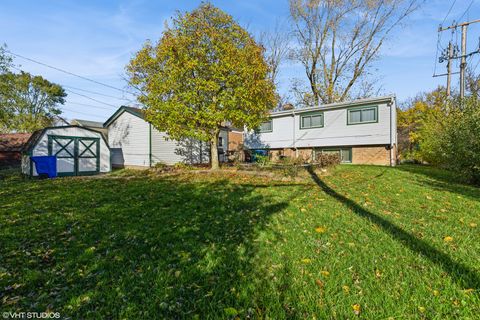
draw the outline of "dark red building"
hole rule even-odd
[[[0,168],[3,167],[19,166],[21,162],[22,150],[24,146],[32,134],[27,133],[12,133],[10,134],[0,134]]]

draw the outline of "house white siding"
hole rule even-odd
[[[108,127],[108,137],[112,155],[111,160],[113,166],[144,166],[148,167],[150,163],[149,136],[150,132],[148,123],[142,119],[128,112],[122,112]]]
[[[209,162],[209,151],[207,143],[192,139],[184,139],[180,141],[169,139],[165,133],[159,131],[152,126],[152,137],[151,141],[152,145],[152,165],[153,165],[159,162],[164,163],[168,165],[172,165],[176,163],[188,163],[192,164],[207,163]]]
[[[166,133],[160,131],[143,119],[141,113],[135,109],[131,113],[127,107],[122,107],[112,116],[112,120],[107,120],[108,136],[112,156],[111,157],[112,165],[120,167],[126,166],[137,167],[148,167],[160,163],[171,165],[178,163],[186,163],[191,164],[208,163],[210,154],[208,143],[199,141],[195,139],[183,139],[180,141],[169,139]],[[222,129],[219,134],[222,138],[225,152],[228,145],[228,131]],[[138,116],[135,112],[139,112]]]
[[[272,123],[272,132],[256,133],[252,131],[246,132],[245,145],[251,149],[303,148],[316,147],[351,146],[386,145],[392,145],[396,144],[396,111],[394,103],[390,103],[390,99],[383,99],[381,103],[364,104],[363,106],[378,106],[377,122],[351,125],[347,124],[347,110],[350,108],[357,108],[359,105],[347,105],[331,107],[309,109],[309,111],[319,112],[323,112],[323,127],[318,128],[300,129],[300,122],[302,114],[302,110],[297,110],[294,112],[280,113],[271,115]]]

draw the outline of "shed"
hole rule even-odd
[[[107,142],[101,132],[91,129],[74,125],[50,127],[34,132],[28,141],[23,151],[22,160],[22,172],[27,175],[32,176],[38,176],[35,168],[29,156],[57,156],[57,171],[59,176],[71,176],[90,175],[107,172],[111,171],[110,158],[110,150]]]
[[[22,150],[27,142],[31,135],[30,133],[11,133],[7,134],[0,134],[0,168],[5,167],[12,167],[19,166],[21,162],[21,158]]]

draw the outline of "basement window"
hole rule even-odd
[[[313,149],[313,156],[316,161],[318,155],[323,154],[337,154],[340,158],[341,163],[352,163],[352,148],[317,148]]]

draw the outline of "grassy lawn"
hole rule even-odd
[[[54,311],[71,318],[235,318],[303,318],[446,319],[450,318],[477,319],[480,311],[480,188],[460,184],[455,175],[428,167],[408,166],[389,168],[370,166],[340,166],[331,175],[323,177],[311,172],[303,182],[285,182],[233,173],[204,174],[188,173],[167,177],[151,176],[146,173],[112,175],[100,178],[74,178],[33,181],[10,176],[0,181],[0,311]]]

